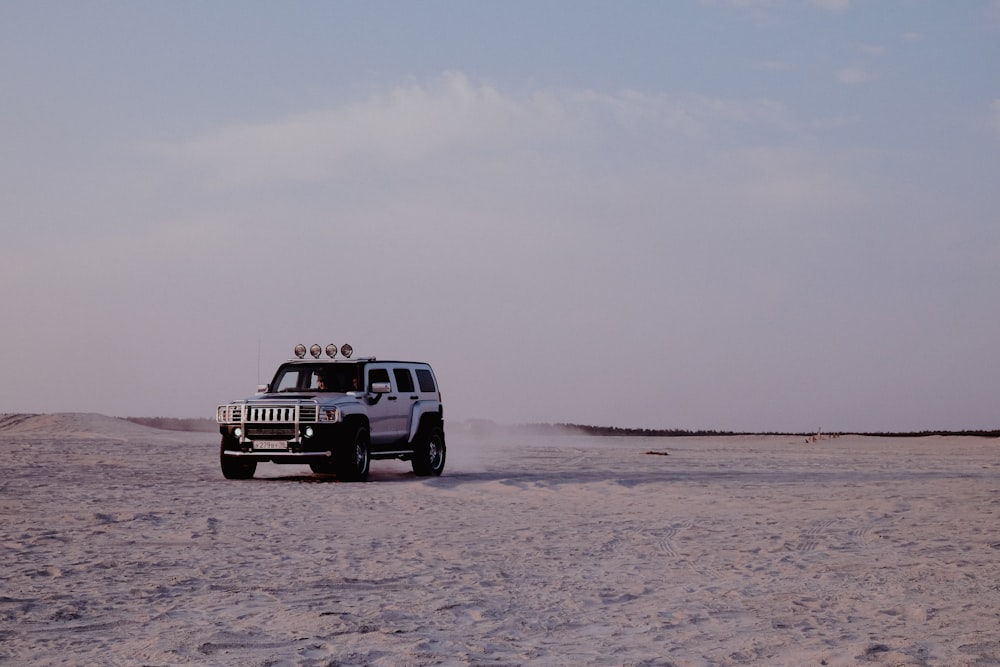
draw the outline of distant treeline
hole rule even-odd
[[[528,431],[534,434],[559,434],[576,433],[597,436],[634,436],[659,437],[711,436],[749,435],[742,432],[710,430],[665,429],[623,428],[619,427],[586,425],[565,423],[549,424],[535,423],[500,428]]]
[[[927,431],[901,432],[876,432],[856,433],[856,435],[863,435],[877,437],[912,437],[941,436],[963,436],[986,437],[993,438],[1000,437],[1000,430],[960,430],[956,431],[936,430],[929,430]]]
[[[218,430],[218,424],[214,419],[202,418],[186,418],[152,417],[145,418],[139,417],[126,417],[124,420],[145,426],[158,429],[176,431],[201,432],[212,432]]]
[[[1000,437],[1000,430],[969,430],[953,431],[937,430],[898,432],[839,432],[818,434],[814,432],[759,432],[669,429],[644,429],[575,425],[532,425],[528,427],[534,430],[549,428],[565,432],[569,428],[583,434],[602,436],[641,436],[664,437],[697,436],[732,436],[755,435],[813,437],[819,435],[823,437],[846,435],[856,435],[878,437],[905,437],[952,436]]]
[[[709,430],[628,428],[561,423],[541,423],[514,425],[500,425],[487,420],[474,420],[468,424],[472,430],[481,432],[494,430],[517,431],[535,434],[578,434],[598,436],[676,437],[725,436],[745,436],[749,435],[814,437],[818,436],[826,438],[843,435],[856,435],[877,437],[969,436],[995,438],[1000,436],[1000,429],[992,430],[937,430],[886,432],[871,432],[851,431],[826,433],[806,432]]]

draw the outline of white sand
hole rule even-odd
[[[310,475],[306,467],[261,466],[254,481],[224,481],[218,469],[216,435],[161,432],[94,415],[48,415],[14,423],[0,419],[0,555],[0,663],[15,665],[793,665],[999,665],[1000,657],[1000,442],[975,438],[890,439],[847,437],[808,444],[792,437],[656,439],[571,436],[481,437],[450,427],[448,465],[441,479],[416,479],[404,462],[374,462],[369,484],[343,484]]]

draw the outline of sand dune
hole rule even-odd
[[[218,471],[215,435],[163,432],[95,415],[44,415],[5,424],[0,415],[0,547],[5,565],[0,592],[0,664],[151,665],[976,665],[1000,664],[1000,532],[1000,463],[997,440],[937,437],[909,439],[847,437],[807,444],[799,438],[770,437],[659,439],[570,436],[477,436],[457,428],[449,431],[449,464],[442,478],[415,478],[404,462],[374,462],[368,484],[344,484],[311,475],[307,468],[263,465],[254,481],[226,482]]]
[[[94,413],[64,413],[46,414],[0,413],[0,434],[9,436],[22,435],[28,436],[94,438],[118,441],[126,441],[132,438],[152,438],[175,437],[176,433],[151,428],[122,419]]]

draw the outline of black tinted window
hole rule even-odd
[[[413,379],[409,369],[401,368],[394,368],[393,373],[396,381],[397,391],[402,393],[409,392],[413,392],[414,388]]]
[[[432,373],[426,369],[417,369],[416,372],[417,378],[421,392],[435,392],[436,389]]]

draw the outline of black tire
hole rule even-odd
[[[333,463],[329,461],[323,461],[321,462],[314,462],[309,464],[310,467],[313,473],[324,475],[332,475],[336,473],[336,469]]]
[[[341,481],[350,482],[362,482],[367,480],[370,464],[370,439],[369,430],[363,426],[359,426],[355,431],[349,445],[339,450],[336,474]]]
[[[220,445],[220,463],[223,476],[227,479],[251,479],[254,475],[257,464],[255,460],[232,456],[227,456],[225,452],[227,440],[224,436]]]
[[[446,452],[444,433],[440,427],[435,426],[429,429],[423,434],[419,436],[411,462],[414,473],[419,476],[440,476],[445,466]]]

